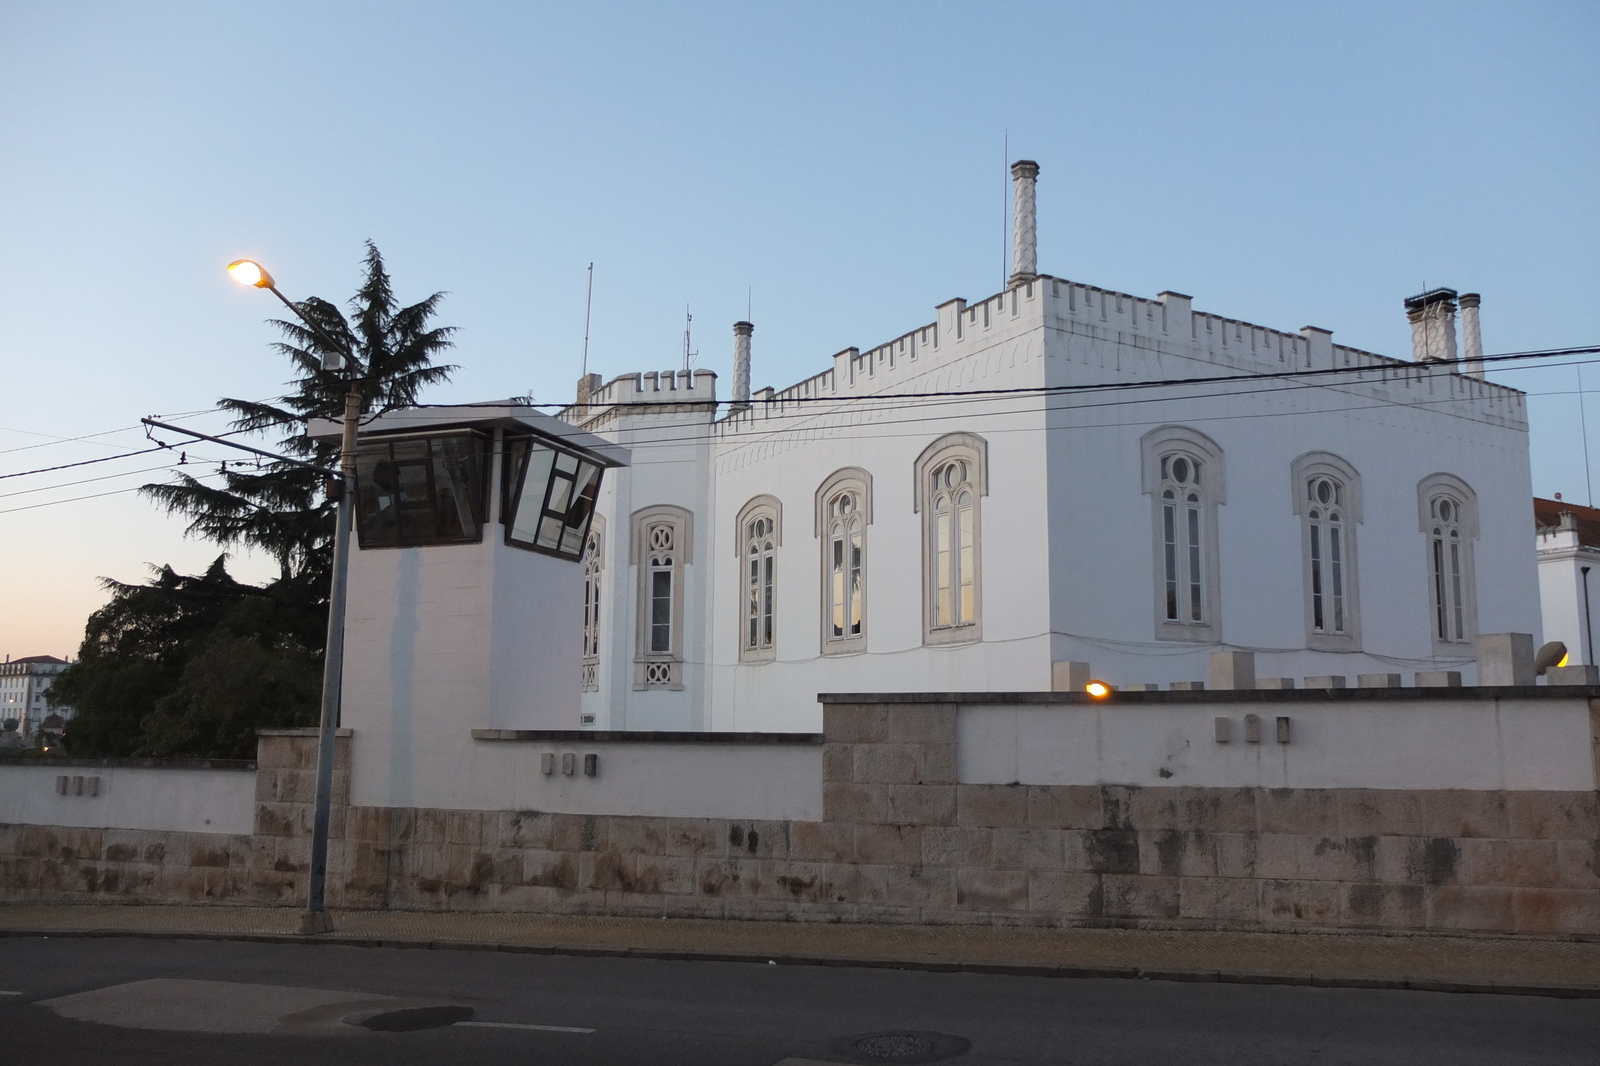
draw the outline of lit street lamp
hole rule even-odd
[[[324,370],[345,370],[348,386],[342,431],[332,574],[322,696],[308,895],[300,926],[301,934],[325,933],[334,928],[325,908],[325,888],[335,741],[340,712],[344,628],[352,507],[355,491],[356,437],[361,401],[357,362],[343,344],[333,339],[278,290],[272,277],[259,263],[244,258],[228,265],[230,275],[242,284],[269,289],[325,343]]]

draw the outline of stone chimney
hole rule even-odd
[[[1413,358],[1415,362],[1457,362],[1457,351],[1455,323],[1457,307],[1455,290],[1447,288],[1436,288],[1405,300],[1404,304],[1412,330]]]
[[[602,379],[600,374],[585,374],[578,379],[576,393],[576,406],[585,407],[589,405],[592,395],[602,387]]]
[[[1462,340],[1464,367],[1463,373],[1481,379],[1485,376],[1479,314],[1481,299],[1478,293],[1469,293],[1459,296],[1459,305],[1462,329]]]
[[[734,323],[734,346],[732,400],[734,404],[748,406],[751,396],[751,339],[754,325],[746,320]]]
[[[1036,162],[1024,160],[1015,163],[1011,168],[1014,184],[1012,242],[1012,270],[1008,286],[1015,286],[1032,280],[1037,275],[1036,182],[1040,167]]]

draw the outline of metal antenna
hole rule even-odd
[[[1582,373],[1582,367],[1581,363],[1577,366],[1580,406],[1580,422],[1582,429],[1582,437],[1584,454],[1586,481],[1586,494],[1588,502],[1588,506],[1593,507],[1593,488],[1586,423],[1586,405]]]
[[[1007,127],[1004,134],[1003,152],[1002,217],[1002,278],[1001,289],[1004,290],[1009,280],[1010,265],[1008,200],[1009,184],[1009,131]]]
[[[588,292],[586,298],[585,332],[584,337],[582,363],[582,377],[587,379],[587,351],[589,343],[590,325],[590,317],[592,304],[593,262],[588,265]]]
[[[690,370],[691,356],[697,356],[699,352],[690,352],[691,338],[692,316],[689,312],[688,305],[686,305],[686,324],[683,345],[683,371],[687,374]]]

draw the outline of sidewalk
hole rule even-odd
[[[299,912],[294,909],[214,906],[0,906],[0,936],[48,935],[223,939],[513,951],[794,964],[859,965],[1055,976],[1301,984],[1600,998],[1600,943],[1527,939],[1086,929],[1022,929],[969,926],[894,926],[538,915],[360,911],[334,913],[335,932],[311,938],[296,935]]]

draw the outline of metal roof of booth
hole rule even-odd
[[[581,453],[605,467],[623,467],[631,464],[628,450],[600,437],[578,429],[517,399],[481,403],[397,409],[377,416],[363,423],[359,431],[361,438],[464,429],[503,429],[544,438],[563,448]],[[341,434],[341,423],[330,419],[311,419],[308,424],[306,436],[320,440],[338,440]]]

